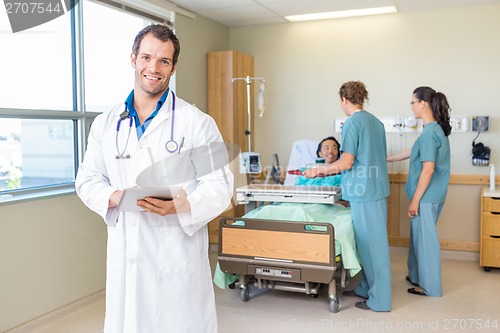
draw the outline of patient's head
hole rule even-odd
[[[338,141],[332,136],[325,138],[318,144],[317,152],[316,152],[318,157],[321,157],[325,159],[325,163],[328,164],[332,163],[338,159],[339,157],[339,153],[340,145]]]

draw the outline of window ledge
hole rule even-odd
[[[35,189],[25,190],[10,191],[0,192],[0,206],[6,204],[43,199],[71,194],[75,194],[75,190],[74,183],[70,185],[64,185],[53,187],[47,187]]]

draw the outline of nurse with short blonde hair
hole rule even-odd
[[[359,297],[365,300],[357,302],[355,306],[363,310],[384,311],[391,311],[392,305],[390,258],[387,231],[387,198],[389,194],[389,181],[388,177],[385,129],[380,120],[365,110],[363,106],[368,98],[368,93],[363,82],[358,81],[349,81],[342,85],[339,92],[340,100],[340,106],[349,118],[345,121],[342,128],[341,157],[335,162],[326,166],[305,170],[303,176],[314,177],[342,172],[342,199],[350,202],[357,250],[361,260],[362,268],[360,283],[354,290],[343,295]]]

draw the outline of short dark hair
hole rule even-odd
[[[177,37],[171,28],[165,25],[161,24],[152,24],[142,29],[136,36],[132,48],[132,52],[137,55],[142,41],[147,34],[151,33],[154,37],[159,39],[164,42],[171,40],[174,46],[174,53],[172,61],[174,66],[177,63],[180,52],[180,43]]]
[[[340,151],[340,144],[335,137],[331,136],[329,136],[320,141],[320,143],[318,145],[316,153],[317,157],[320,157],[319,154],[322,148],[322,146],[324,142],[329,140],[334,141],[337,145]]]

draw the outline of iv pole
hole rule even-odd
[[[233,83],[238,80],[243,80],[246,82],[247,100],[247,109],[248,123],[248,127],[244,134],[248,136],[248,144],[249,152],[252,152],[251,137],[251,108],[250,91],[251,81],[254,81],[259,80],[265,83],[265,79],[260,77],[251,77],[247,76],[243,78],[233,78],[232,81]]]

